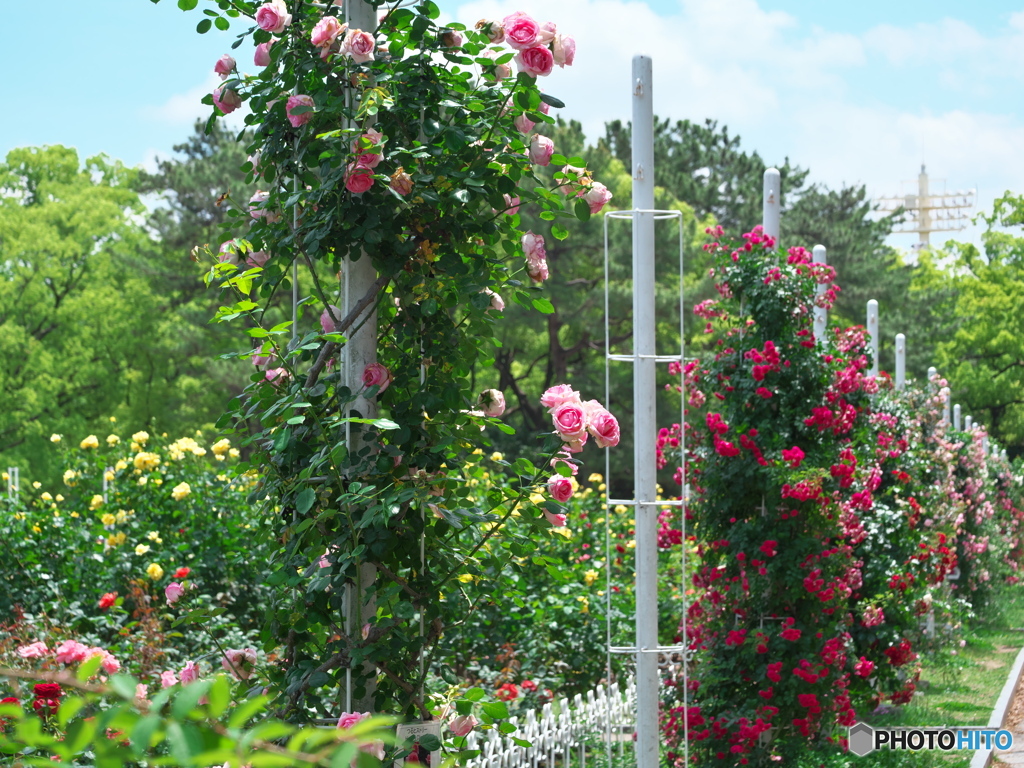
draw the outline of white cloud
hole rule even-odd
[[[160,105],[145,105],[140,108],[141,116],[147,121],[157,123],[163,126],[189,128],[198,119],[208,117],[212,108],[200,101],[207,95],[220,86],[222,82],[219,77],[211,72],[203,82],[184,92],[172,95]],[[244,125],[244,116],[250,112],[247,103],[226,118],[227,127],[233,130],[240,130]]]

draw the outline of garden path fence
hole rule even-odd
[[[610,737],[619,764],[625,763],[627,751],[632,762],[636,688],[635,681],[631,676],[621,684],[601,685],[583,695],[578,694],[570,700],[562,699],[546,703],[540,711],[530,710],[525,717],[510,719],[519,728],[512,736],[530,743],[530,747],[519,746],[510,737],[493,730],[484,732],[474,731],[467,739],[469,749],[480,750],[481,754],[468,762],[467,768],[522,768],[586,766],[589,750],[599,757],[605,755],[604,739]]]

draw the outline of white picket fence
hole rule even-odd
[[[519,746],[496,730],[481,732],[474,731],[467,739],[469,749],[480,749],[481,755],[468,761],[467,768],[548,768],[577,766],[585,768],[587,759],[587,744],[601,752],[606,752],[605,739],[610,732],[613,747],[622,763],[627,749],[631,751],[635,726],[635,681],[630,677],[622,690],[617,682],[591,690],[584,696],[578,693],[571,701],[562,699],[544,704],[539,715],[533,710],[528,711],[523,722],[516,718],[509,720],[519,728],[513,735],[530,743],[530,747]]]

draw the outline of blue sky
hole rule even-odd
[[[581,120],[589,136],[596,137],[607,119],[629,119],[629,58],[636,52],[650,53],[655,59],[655,101],[657,114],[675,119],[717,119],[770,162],[791,161],[811,169],[812,179],[830,185],[863,182],[874,195],[902,193],[900,182],[914,178],[922,162],[951,189],[977,187],[983,207],[1007,188],[1024,194],[1024,107],[1020,98],[1024,69],[1024,1],[988,0],[971,5],[948,0],[839,3],[816,0],[556,0],[441,0],[443,15],[468,23],[522,9],[575,34],[580,44],[575,68],[551,75],[549,90],[567,101],[565,116]],[[0,57],[10,75],[2,86],[7,108],[0,124],[0,154],[18,146],[60,143],[77,147],[83,156],[103,152],[131,164],[150,164],[190,132],[193,119],[208,110],[197,101],[216,84],[211,65],[234,39],[230,33],[195,34],[198,12],[182,13],[173,0],[106,0],[86,6],[66,0],[19,4],[5,10],[7,37]],[[909,247],[913,236],[893,236],[895,245]],[[249,67],[251,52],[242,48],[236,58]],[[961,237],[975,239],[974,228]]]

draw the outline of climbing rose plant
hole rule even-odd
[[[599,403],[585,400],[567,385],[543,396],[553,418],[553,433],[535,447],[540,460],[502,464],[512,481],[477,496],[462,471],[474,449],[487,444],[487,430],[502,429],[503,394],[475,391],[472,372],[490,366],[496,346],[494,329],[508,301],[551,313],[540,287],[550,275],[544,241],[569,234],[557,221],[597,214],[612,196],[575,157],[563,157],[536,126],[554,122],[548,111],[563,103],[542,91],[538,81],[575,62],[575,41],[550,22],[541,23],[520,12],[468,28],[438,24],[439,9],[429,0],[410,8],[380,8],[378,29],[355,29],[338,5],[278,0],[267,3],[207,1],[199,27],[241,30],[233,48],[255,43],[252,65],[226,54],[213,65],[223,82],[208,98],[211,122],[244,106],[255,136],[245,169],[261,188],[250,201],[233,201],[231,229],[208,276],[232,297],[217,319],[240,323],[257,346],[239,352],[256,366],[250,386],[221,424],[251,430],[248,444],[262,481],[250,500],[268,511],[264,534],[279,544],[267,567],[279,596],[268,608],[261,649],[277,658],[268,671],[280,714],[292,719],[338,716],[345,707],[346,674],[351,674],[352,707],[427,717],[430,675],[454,679],[438,653],[438,639],[472,614],[485,594],[517,599],[508,572],[544,568],[549,562],[535,540],[565,520],[562,505],[575,489],[576,453],[588,438],[605,447],[618,443],[618,424]],[[351,303],[377,309],[377,355],[353,386],[342,362],[359,312],[343,313],[339,278],[348,263],[369,259],[378,279]],[[551,232],[522,232],[518,211],[527,205],[539,210]],[[297,324],[278,307],[293,287],[293,269],[299,270]],[[556,164],[555,188],[542,187],[533,167]],[[468,598],[457,577],[469,574],[483,588]],[[197,0],[179,0],[185,11],[197,7]],[[541,505],[529,500],[537,490],[546,494]]]

